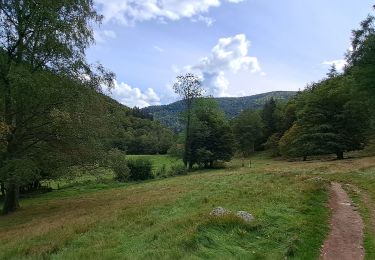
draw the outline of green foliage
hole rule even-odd
[[[233,155],[233,135],[230,127],[223,113],[219,108],[215,100],[211,99],[200,99],[195,105],[193,112],[193,116],[191,130],[191,165],[198,164],[207,167],[212,167],[214,162],[219,161],[229,161]]]
[[[294,121],[293,126],[285,132],[280,141],[280,150],[283,155],[292,157],[301,156],[305,157],[311,155],[336,154],[338,159],[342,159],[344,152],[363,149],[374,132],[375,96],[373,85],[375,81],[375,33],[374,16],[370,15],[361,23],[360,29],[353,30],[352,49],[346,55],[348,64],[343,74],[339,74],[334,67],[331,68],[327,78],[310,86],[288,103],[284,110],[284,118],[288,126]]]
[[[176,158],[183,158],[184,152],[184,145],[178,142],[176,142],[176,143],[172,145],[172,146],[168,151],[168,155],[169,155]]]
[[[266,150],[270,151],[271,152],[271,156],[276,157],[280,155],[279,148],[280,135],[276,133],[276,134],[271,135],[268,139],[264,146],[265,146]]]
[[[255,144],[257,140],[261,139],[263,135],[262,133],[263,125],[262,120],[258,112],[250,111],[252,110],[246,110],[241,113],[238,117],[233,120],[233,132],[235,137],[237,148],[240,153],[245,156],[249,155],[255,151]]]
[[[152,170],[152,161],[146,158],[137,158],[135,159],[131,159],[127,161],[127,165],[130,171],[129,172],[129,179],[135,181],[152,179],[154,176]]]
[[[39,173],[33,175],[39,180],[46,178],[54,178],[64,173],[69,173],[70,167],[78,165],[85,166],[99,162],[103,156],[101,143],[97,141],[104,130],[103,125],[99,116],[103,110],[95,92],[67,78],[43,71],[31,73],[26,66],[14,66],[12,71],[9,75],[9,82],[12,87],[12,97],[17,104],[12,110],[18,114],[16,122],[6,128],[15,130],[9,131],[10,135],[6,136],[4,145],[8,148],[1,154],[2,166],[6,168],[8,164],[12,165],[16,162],[26,161],[31,162],[37,170],[33,171]],[[3,179],[5,183],[16,179],[18,185],[24,185],[29,176],[24,174],[18,175],[17,171],[13,172],[7,170],[7,176],[3,175]],[[95,102],[98,106],[91,106]],[[25,163],[20,163],[21,168]],[[97,131],[92,131],[93,127]]]
[[[107,110],[107,122],[108,120],[112,131],[110,135],[107,134],[107,139],[105,140],[106,146],[110,149],[115,148],[124,151],[128,154],[166,154],[168,150],[173,144],[175,137],[172,131],[168,129],[160,123],[158,122],[143,118],[145,116],[139,116],[135,117],[133,110],[126,107],[107,97],[104,96]]]
[[[297,120],[299,126],[303,129],[303,133],[300,137],[300,143],[309,144],[308,153],[314,155],[335,153],[340,158],[344,152],[361,149],[365,146],[367,139],[367,132],[369,125],[369,116],[368,105],[358,94],[353,92],[352,88],[353,82],[350,77],[345,77],[341,76],[325,80],[313,86],[305,95],[305,104],[298,113]]]
[[[1,178],[5,186],[6,195],[4,213],[15,210],[18,206],[18,188],[28,180],[30,175],[51,176],[69,172],[69,167],[81,163],[87,164],[98,163],[99,143],[87,129],[94,129],[97,117],[93,120],[90,113],[97,112],[98,107],[88,103],[92,101],[90,92],[99,91],[103,84],[112,86],[113,73],[107,71],[100,65],[94,67],[86,62],[85,51],[94,40],[92,26],[101,19],[94,9],[93,1],[83,1],[77,0],[67,1],[59,0],[51,2],[41,1],[37,2],[28,0],[24,1],[9,0],[1,2],[0,7],[0,117],[3,124],[9,129],[2,143],[0,158]],[[26,169],[23,165],[26,161],[31,169]],[[81,75],[88,75],[86,79]]]
[[[352,50],[347,53],[347,57],[348,65],[346,71],[347,74],[353,77],[354,81],[353,85],[358,92],[366,92],[366,98],[370,104],[373,132],[375,131],[375,88],[373,87],[375,80],[375,15],[370,15],[363,21],[362,21],[359,29],[353,30],[352,34]]]
[[[158,177],[168,177],[167,174],[167,168],[166,164],[163,164],[162,166],[158,168],[155,172],[155,176]]]
[[[20,186],[40,181],[57,179],[65,175],[69,175],[77,169],[88,172],[99,167],[108,166],[107,152],[113,148],[134,153],[166,153],[174,139],[174,134],[159,123],[151,121],[149,116],[139,110],[126,108],[102,94],[102,86],[112,87],[114,75],[100,65],[94,66],[87,63],[84,51],[93,43],[93,26],[103,18],[96,13],[92,0],[22,1],[1,1],[0,8],[0,154],[0,181],[8,192],[12,188],[15,194],[13,204],[17,204],[17,194]],[[123,176],[127,168],[121,169],[121,165],[113,166]]]
[[[224,111],[226,118],[230,119],[238,116],[242,111],[247,109],[254,110],[261,109],[266,101],[272,97],[276,100],[281,101],[286,101],[292,98],[296,93],[292,91],[278,91],[274,92],[266,93],[252,96],[244,97],[228,97],[214,98],[218,103],[220,109]],[[156,106],[152,106],[144,108],[143,110],[153,115],[155,120],[157,120],[161,122],[165,125],[172,129],[176,132],[181,132],[184,130],[182,121],[179,118],[181,113],[184,109],[184,104],[182,101],[178,101],[168,105]]]
[[[115,175],[115,180],[119,181],[120,182],[125,182],[129,180],[130,174],[130,170],[128,166],[127,165],[127,161],[124,153],[118,150],[111,150],[109,153],[109,159],[110,163],[109,163]]]
[[[188,171],[186,167],[182,164],[172,164],[170,167],[169,171],[168,169],[168,176],[174,176],[187,175],[188,173]]]
[[[266,140],[273,134],[277,132],[278,128],[278,119],[276,114],[276,110],[277,106],[276,102],[272,97],[271,99],[267,101],[264,105],[262,110],[261,111],[261,116],[264,127],[263,128],[263,136]]]
[[[183,102],[185,106],[184,111],[186,115],[185,120],[185,137],[184,154],[183,159],[184,163],[188,168],[192,168],[192,140],[193,138],[191,134],[191,130],[192,112],[193,106],[196,99],[202,97],[204,90],[202,87],[200,78],[192,73],[186,73],[185,75],[181,75],[177,76],[176,82],[174,83],[173,88],[176,94],[177,94],[181,97]]]
[[[303,129],[296,124],[294,124],[289,130],[285,132],[281,139],[279,141],[279,150],[281,155],[285,157],[289,157],[293,158],[298,157],[302,157],[305,159],[309,154],[310,156],[308,144],[309,143],[305,143],[301,142],[301,138],[303,131]]]

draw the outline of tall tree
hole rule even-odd
[[[223,111],[219,107],[216,101],[212,99],[199,99],[193,110],[191,130],[191,164],[202,164],[206,167],[212,167],[214,162],[219,161],[229,161],[233,155],[233,144],[234,138],[230,127],[226,119]]]
[[[328,78],[333,78],[339,75],[339,74],[338,72],[335,64],[332,64],[332,65],[328,73],[327,74]]]
[[[305,152],[309,155],[329,154],[333,153],[336,154],[338,159],[343,159],[343,153],[349,151],[355,150],[363,148],[366,143],[369,123],[369,113],[367,104],[359,94],[352,89],[353,81],[350,77],[344,76],[335,76],[337,77],[325,80],[317,84],[306,93],[304,106],[297,113],[297,126],[302,129],[302,134],[299,135],[299,144],[307,145],[309,151]]]
[[[298,157],[303,157],[303,160],[306,161],[308,156],[313,154],[313,150],[311,147],[311,143],[305,142],[300,138],[302,137],[304,133],[304,129],[297,125],[298,124],[293,124],[291,128],[286,131],[279,141],[279,146],[278,146],[280,154],[285,157],[295,158]]]
[[[185,132],[186,130],[185,145],[184,156],[183,160],[185,164],[188,168],[192,168],[191,161],[191,141],[192,143],[191,134],[191,124],[192,110],[193,104],[195,100],[203,95],[203,89],[199,77],[191,73],[186,74],[177,76],[177,81],[174,83],[173,88],[176,94],[180,95],[183,100],[185,104],[186,110],[186,125]]]
[[[1,155],[0,165],[6,194],[3,213],[7,213],[16,210],[19,206],[18,198],[19,186],[30,173],[40,172],[41,158],[32,157],[29,152],[33,149],[35,156],[35,151],[43,148],[47,149],[62,150],[61,144],[53,143],[60,138],[59,131],[63,129],[63,120],[69,120],[69,112],[63,111],[63,108],[68,110],[74,108],[66,106],[66,100],[72,105],[72,95],[65,95],[69,85],[79,88],[82,86],[99,91],[102,84],[112,85],[113,74],[107,71],[100,65],[95,68],[85,61],[85,49],[94,42],[92,25],[101,21],[102,17],[95,12],[93,0],[58,0],[54,1],[16,0],[0,0],[0,64],[1,120],[8,130],[4,142],[5,150]],[[61,90],[62,96],[58,101],[54,98],[47,100],[47,97],[55,97],[56,93]],[[78,123],[83,122],[82,116],[74,119]],[[63,130],[74,133],[73,128]],[[58,87],[49,88],[47,83]],[[46,156],[44,163],[48,162],[50,158]],[[51,120],[44,121],[45,116]],[[30,95],[25,95],[28,90]],[[24,104],[32,104],[32,107]],[[40,96],[35,98],[36,93]]]
[[[346,71],[346,74],[351,76],[355,79],[353,85],[358,92],[365,92],[367,100],[370,102],[370,106],[373,124],[373,128],[375,129],[375,90],[374,86],[375,78],[375,15],[369,15],[366,19],[362,21],[359,29],[353,30],[352,34],[351,49],[346,55],[348,64]]]
[[[250,110],[246,110],[241,113],[233,122],[233,131],[235,138],[238,150],[242,153],[243,156],[248,156],[255,151],[255,145],[256,141],[262,138],[263,134],[262,132],[263,126],[262,120],[258,112],[255,112]]]
[[[274,98],[271,97],[264,105],[262,110],[261,111],[261,117],[263,124],[263,137],[261,141],[262,144],[267,141],[268,138],[275,133],[277,133],[279,129],[279,117],[277,113],[278,112],[277,108],[277,104]]]

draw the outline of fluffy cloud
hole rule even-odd
[[[337,70],[339,71],[343,71],[343,70],[347,64],[347,62],[343,59],[338,59],[340,60],[325,61],[321,64],[328,66],[330,66],[335,65]]]
[[[252,73],[259,73],[262,75],[266,75],[262,71],[257,58],[248,56],[250,46],[250,42],[243,33],[235,36],[226,38],[221,38],[211,51],[210,55],[201,59],[199,63],[193,66],[188,66],[183,70],[195,72],[203,78],[203,85],[207,90],[209,95],[218,96],[224,96],[228,95],[227,91],[229,86],[229,82],[225,76],[226,72],[236,73],[242,70],[246,70]]]
[[[106,30],[100,31],[96,30],[95,32],[94,30],[94,37],[97,43],[103,43],[107,41],[107,39],[115,39],[117,36],[115,32],[110,30]]]
[[[160,105],[160,99],[159,97],[152,88],[148,88],[144,93],[138,88],[134,88],[123,82],[119,83],[115,80],[115,86],[113,90],[109,94],[110,96],[118,101],[123,104],[130,107],[134,107],[136,106],[141,108],[146,107],[152,105]]]
[[[113,20],[126,25],[132,25],[137,22],[152,20],[166,21],[167,20],[175,21],[184,18],[189,18],[198,21],[205,21],[208,25],[212,24],[213,20],[207,17],[201,15],[208,12],[210,8],[220,6],[221,2],[238,3],[245,0],[95,0],[105,18],[105,21]]]

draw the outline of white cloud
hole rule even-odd
[[[164,49],[156,45],[155,46],[154,44],[153,49],[160,53],[164,52]]]
[[[99,7],[101,12],[104,16],[105,22],[114,21],[127,25],[133,25],[137,22],[152,20],[166,21],[167,20],[175,21],[184,18],[189,18],[198,21],[202,21],[209,25],[213,23],[213,19],[201,15],[209,12],[209,8],[220,6],[222,2],[234,3],[238,3],[245,0],[95,0]]]
[[[325,61],[321,64],[328,66],[330,66],[335,65],[337,70],[339,71],[343,71],[343,70],[347,64],[346,60],[342,59],[338,59],[340,60]]]
[[[203,78],[203,86],[206,88],[209,95],[218,96],[226,96],[228,95],[227,91],[230,84],[228,80],[225,76],[225,72],[237,73],[244,70],[253,73],[259,73],[262,75],[266,75],[262,71],[257,58],[248,56],[250,46],[250,42],[243,33],[232,37],[218,39],[218,43],[213,48],[210,55],[201,59],[199,63],[193,66],[184,67],[186,71],[193,71]]]
[[[97,43],[104,43],[108,40],[106,39],[115,39],[117,36],[115,32],[110,30],[96,31],[98,30],[94,31],[94,37]]]
[[[141,108],[146,107],[152,105],[160,105],[160,99],[159,97],[152,88],[148,88],[144,93],[138,88],[134,88],[127,84],[122,82],[118,83],[116,80],[114,83],[115,87],[114,88],[109,95],[121,103],[127,106],[132,107],[136,106]]]
[[[195,18],[192,18],[191,21],[194,22],[204,22],[208,27],[212,26],[215,21],[213,18],[205,16],[199,15]]]

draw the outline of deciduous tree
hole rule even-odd
[[[203,95],[203,89],[199,77],[191,73],[186,74],[177,76],[177,81],[174,83],[173,88],[176,94],[180,95],[183,100],[185,104],[186,110],[186,121],[185,134],[186,132],[185,141],[184,157],[183,159],[185,164],[188,168],[192,168],[191,161],[191,141],[192,143],[191,134],[191,130],[190,128],[191,124],[192,110],[193,104],[195,100]]]
[[[75,137],[85,139],[83,133],[78,134],[79,130],[85,121],[85,116],[79,115],[77,107],[72,102],[72,95],[67,93],[71,86],[99,91],[102,84],[111,85],[113,74],[107,71],[100,65],[95,68],[85,61],[85,50],[94,41],[92,27],[93,23],[100,22],[101,16],[96,13],[92,0],[57,0],[53,1],[17,0],[0,0],[0,78],[1,106],[0,110],[2,123],[8,129],[2,142],[5,147],[0,159],[1,177],[4,184],[6,194],[3,213],[7,213],[15,210],[19,207],[18,198],[19,186],[32,176],[44,174],[42,169],[52,161],[58,164],[66,159],[57,160],[59,151],[68,152],[71,148],[62,145],[62,139],[69,143]],[[76,140],[76,148],[84,143]],[[85,149],[73,149],[82,153]],[[43,151],[50,150],[49,153],[37,153]],[[76,127],[72,127],[72,122],[77,123]],[[61,93],[60,99],[55,97]]]
[[[262,120],[258,112],[247,110],[241,113],[233,122],[233,131],[235,138],[238,150],[245,156],[249,155],[255,151],[255,144],[257,140],[261,139],[263,135],[262,131],[263,129],[263,125]]]

